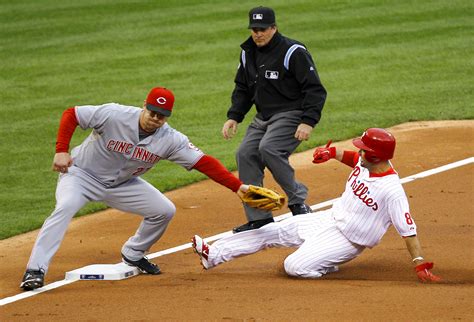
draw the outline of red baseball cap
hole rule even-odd
[[[174,97],[173,93],[169,90],[163,87],[156,87],[152,88],[147,97],[146,102],[146,108],[151,111],[159,113],[165,116],[170,116],[171,114],[174,103]]]

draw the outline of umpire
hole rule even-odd
[[[295,180],[295,173],[289,162],[289,157],[301,142],[308,139],[315,125],[319,122],[326,97],[326,91],[319,78],[313,59],[303,44],[279,34],[273,9],[266,7],[257,7],[249,11],[249,27],[251,35],[241,46],[240,62],[235,79],[235,86],[231,98],[232,104],[227,113],[228,120],[223,124],[222,133],[225,139],[229,139],[236,133],[238,124],[242,121],[249,110],[255,104],[257,112],[237,152],[236,156],[240,180],[249,184],[262,186],[265,166],[269,169],[275,179],[287,195],[289,207],[293,215],[310,213],[311,209],[305,202],[308,190],[306,186]],[[272,213],[243,205],[249,223],[233,228],[234,233],[255,229],[274,221]]]

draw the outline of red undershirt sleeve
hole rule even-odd
[[[216,182],[221,184],[228,188],[234,192],[237,192],[242,184],[242,182],[231,173],[220,161],[215,158],[208,155],[204,155],[194,166],[193,168],[203,173]]]
[[[353,151],[349,151],[345,150],[343,153],[343,156],[341,162],[353,168],[357,163],[359,158],[359,154],[357,152]]]
[[[65,110],[62,115],[58,131],[56,145],[56,153],[65,152],[69,152],[69,145],[73,134],[78,124],[78,121],[75,112],[75,107],[70,108]]]

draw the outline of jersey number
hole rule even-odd
[[[413,221],[410,214],[408,212],[404,214],[406,215],[405,216],[407,224],[411,225],[412,223],[413,225]]]

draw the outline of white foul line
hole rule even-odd
[[[74,282],[77,280],[68,280],[64,279],[66,280],[57,281],[42,287],[34,290],[21,293],[14,296],[8,297],[1,300],[0,301],[0,306],[1,306],[20,300],[48,291]]]
[[[64,279],[47,285],[41,288],[31,291],[24,292],[13,296],[4,298],[0,300],[0,306],[1,306],[48,291],[77,281],[79,280],[68,280]],[[458,167],[472,163],[474,163],[474,157],[470,157],[465,159],[416,174],[406,177],[400,180],[402,184],[426,177],[431,175],[449,170]],[[147,257],[151,259],[184,250],[191,247],[191,243],[187,243],[185,244],[154,253],[148,254]],[[340,198],[336,198],[311,206],[311,210],[318,210],[330,206]],[[232,231],[228,231],[211,237],[205,238],[206,241],[211,242],[232,234]],[[291,217],[290,213],[287,213],[274,218],[276,221],[280,221],[286,218]]]

